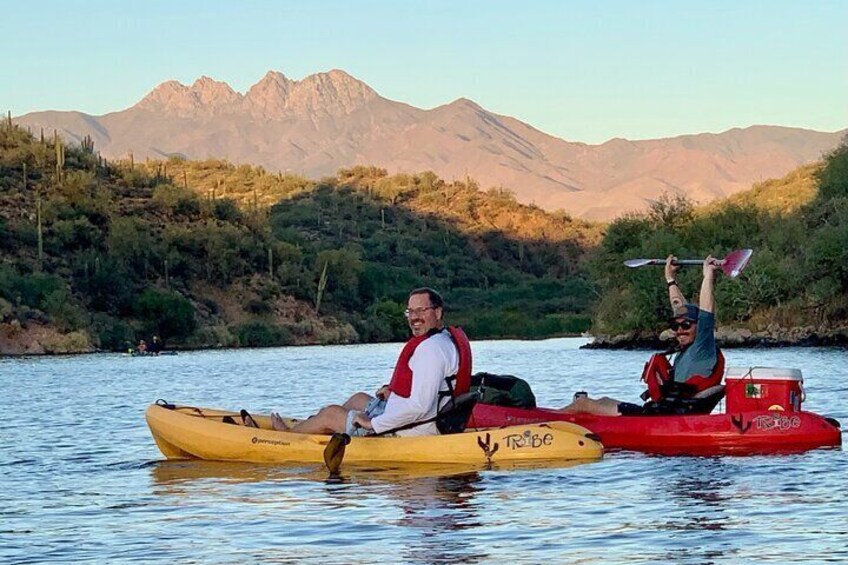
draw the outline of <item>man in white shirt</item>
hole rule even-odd
[[[459,369],[459,354],[450,334],[443,326],[443,299],[434,289],[420,288],[410,293],[405,314],[413,336],[405,346],[399,358],[390,384],[380,388],[374,397],[365,393],[356,393],[342,405],[332,405],[322,408],[319,413],[289,428],[277,414],[272,414],[272,423],[275,429],[300,433],[327,434],[338,432],[369,433],[380,433],[434,418],[439,410],[439,401],[448,391],[447,378],[457,374]],[[397,435],[433,435],[439,433],[433,421],[398,431]]]

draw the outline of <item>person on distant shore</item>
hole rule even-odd
[[[330,405],[323,408],[315,415],[289,427],[277,413],[272,413],[272,425],[275,430],[312,434],[329,434],[342,431],[352,435],[364,435],[384,432],[434,418],[442,404],[456,390],[470,382],[470,348],[462,329],[443,327],[443,299],[439,293],[429,288],[418,288],[410,292],[405,313],[413,337],[406,344],[400,354],[390,383],[381,387],[373,396],[363,392],[356,393],[341,405]],[[397,435],[434,435],[440,433],[434,421],[397,432]]]
[[[593,399],[582,392],[577,393],[572,403],[559,410],[564,413],[589,413],[603,415],[631,415],[669,413],[684,413],[695,405],[683,403],[680,399],[691,398],[695,393],[720,383],[723,371],[723,357],[717,348],[714,334],[715,324],[714,281],[715,273],[722,263],[709,255],[704,261],[702,283],[700,289],[699,306],[689,303],[678,286],[675,278],[678,268],[675,256],[671,255],[666,259],[665,274],[673,316],[670,321],[670,327],[675,332],[676,346],[674,363],[669,367],[666,357],[661,354],[655,355],[649,363],[643,376],[652,391],[651,400],[643,405],[619,401],[608,397]],[[654,367],[653,363],[659,364],[658,372],[653,376],[649,373]],[[650,378],[657,378],[656,388],[651,386]]]
[[[136,349],[135,353],[142,355],[147,354],[147,345],[144,339],[140,340],[137,346],[136,345]]]
[[[154,335],[151,342],[147,348],[147,352],[151,354],[158,355],[162,350],[162,344],[158,337]]]

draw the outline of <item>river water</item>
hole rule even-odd
[[[6,413],[0,431],[0,563],[121,561],[219,563],[247,562],[336,563],[723,563],[848,562],[848,457],[843,449],[822,449],[794,455],[738,457],[660,457],[620,451],[608,453],[602,461],[585,464],[482,469],[353,470],[332,481],[318,466],[278,467],[260,465],[162,461],[142,418],[146,406],[158,398],[188,404],[304,416],[326,401],[341,401],[357,390],[371,391],[388,379],[399,344],[194,352],[151,358],[135,358],[112,354],[0,360],[0,382]],[[580,350],[583,339],[559,339],[533,342],[474,342],[476,370],[520,375],[531,382],[541,405],[563,406],[577,389],[634,401],[641,390],[638,380],[647,352]],[[728,365],[797,367],[803,370],[807,392],[805,408],[848,422],[848,357],[842,349],[729,350]]]

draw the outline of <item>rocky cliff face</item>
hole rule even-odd
[[[497,115],[464,98],[427,111],[383,98],[367,85],[339,69],[294,81],[272,70],[244,94],[206,76],[187,86],[171,80],[160,84],[132,108],[98,117],[75,112],[38,112],[19,117],[16,122],[34,129],[57,130],[73,141],[90,134],[104,157],[124,157],[130,150],[136,158],[160,158],[176,155],[191,158],[219,157],[313,177],[333,174],[340,168],[358,164],[382,166],[392,173],[431,170],[445,179],[475,178],[483,188],[502,187],[511,189],[521,202],[534,203],[549,210],[563,209],[576,216],[593,219],[609,219],[626,212],[641,209],[665,192],[683,194],[700,204],[747,189],[752,183],[780,176],[802,164],[816,160],[838,144],[845,132],[828,133],[792,128],[757,126],[714,134],[700,134],[645,141],[611,140],[598,146],[571,142],[548,135],[512,117]]]

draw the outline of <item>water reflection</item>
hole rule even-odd
[[[696,461],[695,465],[680,466],[681,473],[674,476],[672,480],[667,483],[667,491],[670,498],[678,502],[681,507],[689,507],[693,506],[715,512],[718,516],[710,515],[708,520],[700,525],[705,529],[723,529],[724,525],[721,519],[724,515],[725,506],[730,497],[730,488],[732,483],[727,466],[723,460],[718,458],[702,458],[688,461]]]
[[[660,493],[667,498],[669,511],[663,528],[670,532],[668,545],[661,554],[661,561],[696,563],[708,565],[731,558],[738,543],[737,534],[727,534],[731,530],[738,527],[731,515],[736,493],[734,474],[739,470],[727,464],[727,459],[718,457],[698,457],[675,460],[664,459],[664,465],[669,469],[668,480],[661,483]],[[708,535],[714,541],[708,549],[696,541],[699,537]]]
[[[298,535],[311,536],[314,546],[325,546],[336,542],[369,544],[370,539],[404,563],[475,563],[495,558],[469,533],[487,525],[479,511],[486,506],[476,499],[490,487],[500,488],[504,472],[520,474],[548,469],[561,469],[592,463],[582,461],[515,463],[490,466],[435,465],[344,466],[339,477],[330,477],[325,468],[316,465],[286,466],[189,460],[185,461],[159,461],[151,464],[149,469],[154,495],[193,500],[195,504],[214,505],[223,516],[233,513],[228,505],[249,508],[254,520],[263,522],[273,515],[285,523],[290,516],[299,515]],[[384,547],[387,539],[399,539],[403,539],[396,549]],[[321,508],[321,520],[316,519],[315,508]],[[500,478],[490,481],[491,473]]]
[[[474,497],[485,488],[479,471],[443,477],[430,477],[395,485],[393,495],[404,514],[396,523],[413,536],[403,547],[402,560],[412,563],[476,563],[488,557],[488,553],[481,552],[463,532],[470,529],[478,528],[482,525]]]

